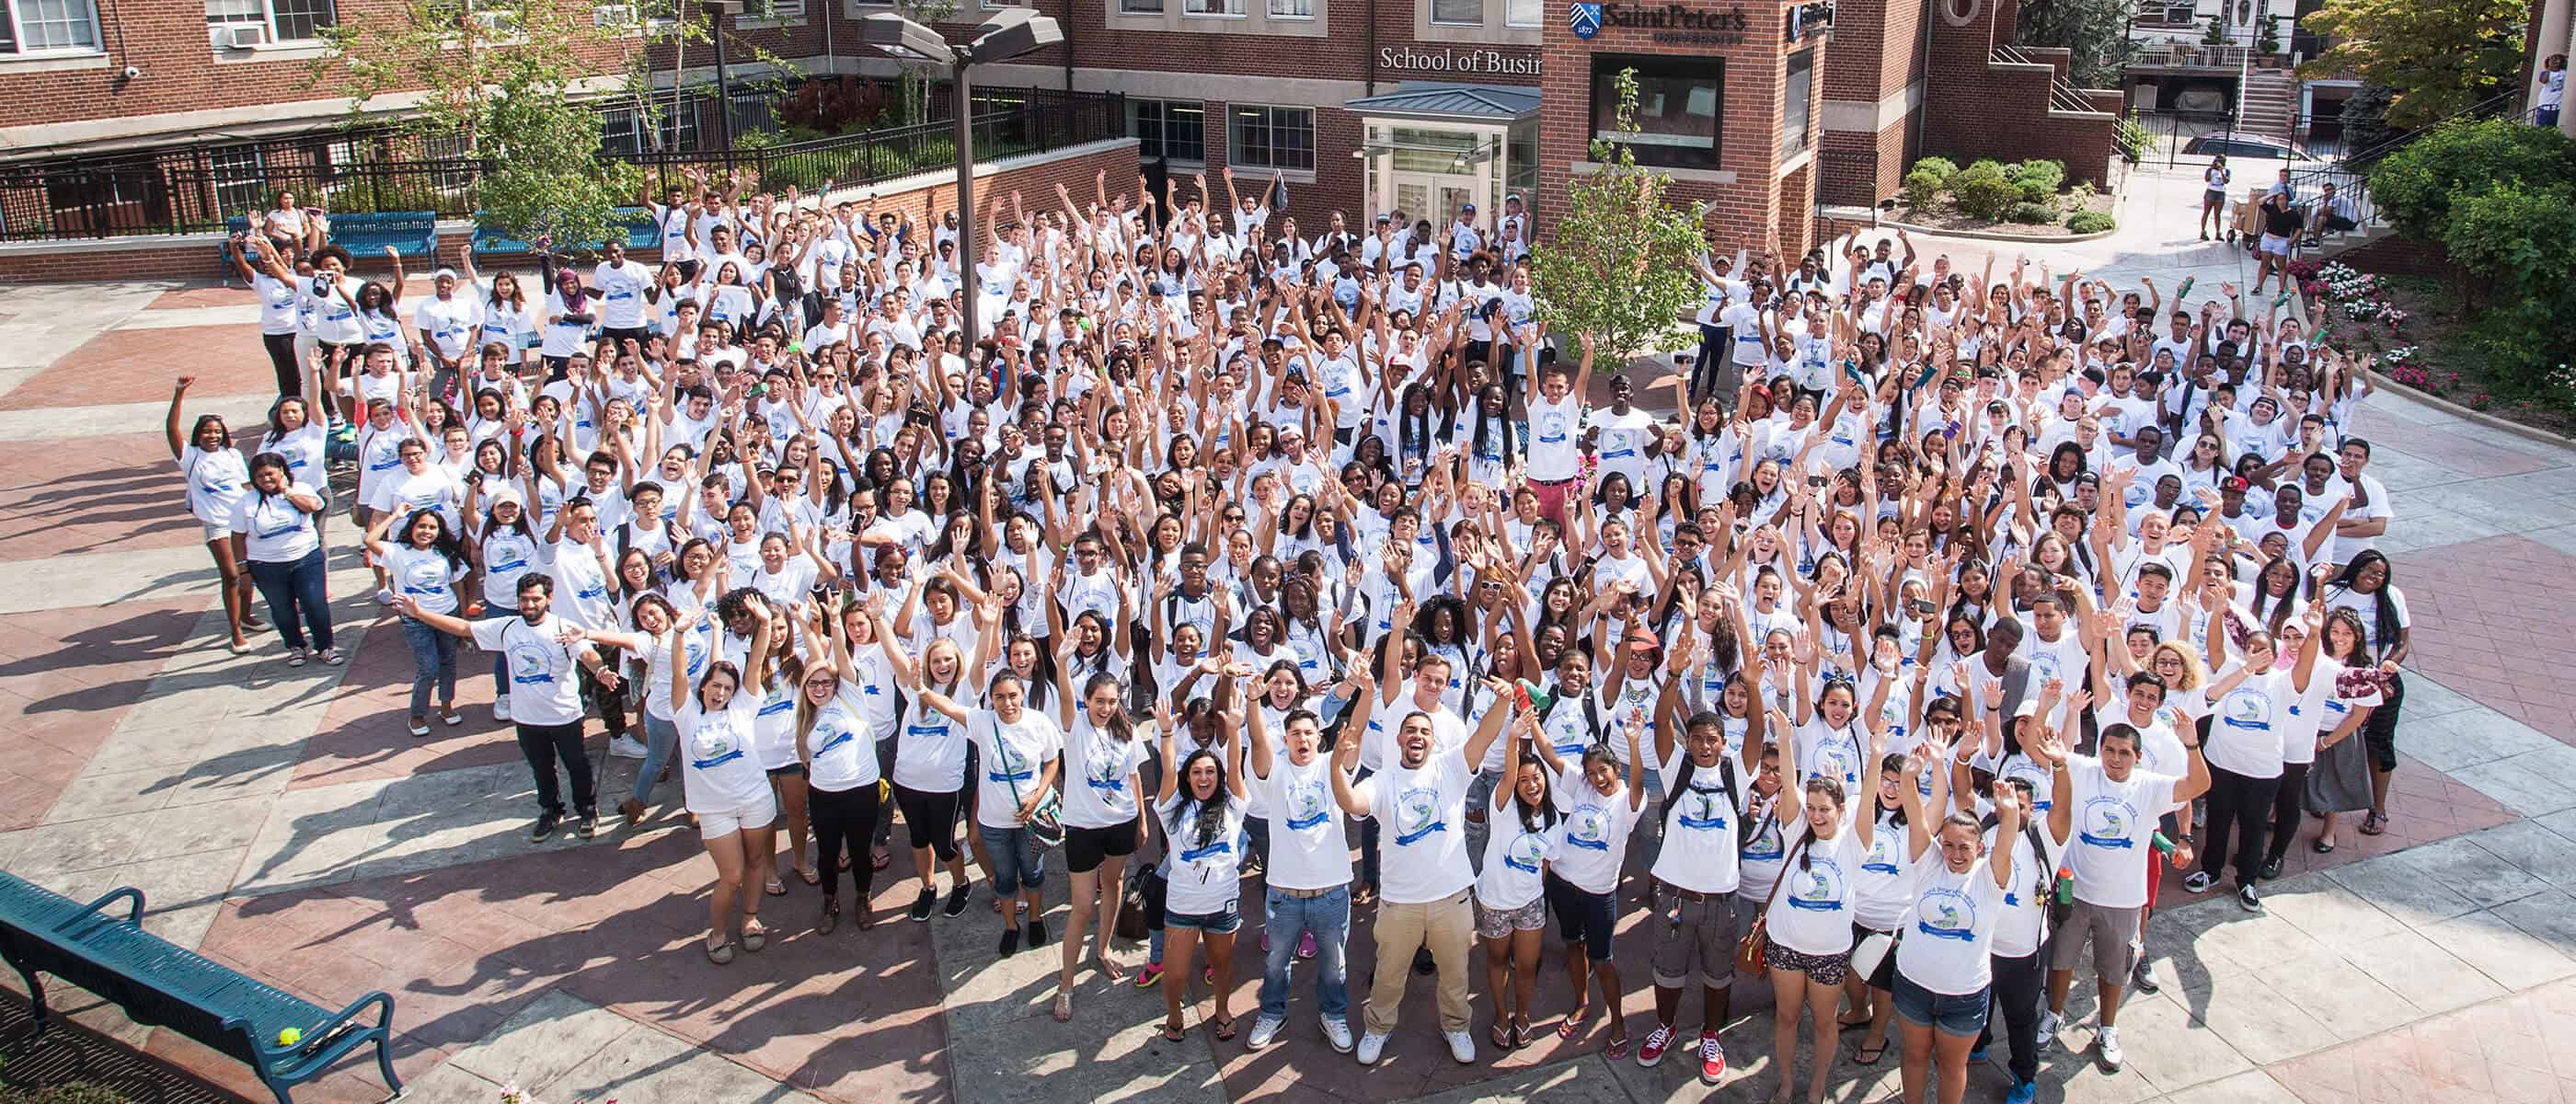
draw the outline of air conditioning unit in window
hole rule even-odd
[[[265,24],[240,24],[227,27],[224,31],[224,44],[230,48],[243,49],[268,44],[270,40],[269,29]]]
[[[635,5],[624,3],[602,3],[594,8],[595,25],[603,28],[632,26],[638,22],[638,15]]]

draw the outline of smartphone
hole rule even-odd
[[[1810,475],[1808,479],[1808,485],[1813,488],[1822,488],[1826,486],[1829,481],[1828,477],[1823,475]]]

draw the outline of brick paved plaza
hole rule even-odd
[[[1286,1043],[1255,1055],[1199,1029],[1178,1045],[1159,1038],[1160,994],[1087,982],[1070,1025],[1048,1017],[1056,951],[995,961],[983,897],[960,919],[812,935],[815,893],[800,883],[765,908],[781,939],[721,969],[696,952],[711,866],[676,811],[587,841],[526,842],[530,780],[470,658],[459,699],[468,723],[415,742],[402,732],[409,654],[375,605],[346,533],[335,532],[334,593],[350,664],[286,668],[272,648],[237,657],[224,648],[209,566],[159,434],[172,377],[198,375],[191,407],[254,425],[270,388],[249,293],[159,283],[0,290],[0,678],[0,865],[78,898],[130,883],[150,895],[154,931],[329,1008],[376,988],[397,998],[397,1065],[421,1101],[490,1101],[511,1081],[552,1102],[1251,1100],[1751,1100],[1774,1083],[1763,996],[1737,1000],[1730,1081],[1711,1096],[1680,1061],[1650,1071],[1599,1056],[1605,1030],[1461,1067],[1441,1053],[1424,985],[1383,1067],[1362,1069],[1314,1033],[1304,975]],[[2465,422],[2396,393],[2380,393],[2360,415],[2398,514],[2386,540],[2417,624],[2391,832],[2319,857],[2300,844],[2261,917],[2169,887],[2151,937],[2164,988],[2126,1008],[2127,1069],[2106,1077],[2081,1053],[2093,1030],[2079,1015],[2041,1079],[2043,1101],[2576,1101],[2576,693],[2550,655],[2575,617],[2576,451]],[[241,1067],[72,992],[83,1023],[248,1097],[258,1092]],[[2235,252],[2115,239],[2096,272],[2235,278]],[[371,1064],[355,1061],[300,1100],[367,1100],[383,1094]],[[898,854],[874,905],[890,921],[913,892],[908,855]],[[1836,1099],[1877,1100],[1895,1090],[1893,1051],[1869,1081],[1847,1078]],[[1542,1019],[1572,1003],[1553,960],[1539,987]],[[608,758],[594,726],[592,753],[620,788],[636,761]],[[1619,954],[1643,961],[1642,915],[1631,912]],[[1626,1013],[1643,1025],[1651,996],[1634,971]],[[1236,1008],[1249,1009],[1258,970],[1239,958]],[[1998,1098],[2002,1071],[1980,1068],[1969,1099]],[[1368,962],[1366,923],[1351,938],[1356,978]]]

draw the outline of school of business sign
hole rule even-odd
[[[1578,39],[1592,39],[1605,27],[1638,28],[1648,30],[1651,41],[1711,45],[1739,45],[1746,40],[1747,19],[1741,4],[1720,10],[1704,9],[1673,2],[1655,6],[1576,0],[1568,5],[1569,28]]]

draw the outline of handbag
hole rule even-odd
[[[1041,848],[1052,848],[1064,843],[1065,831],[1060,819],[1061,795],[1051,788],[1040,800],[1025,826]],[[1015,776],[1006,774],[1014,802],[1025,802]],[[1003,738],[995,721],[995,746],[1000,748]]]
[[[1788,876],[1787,863],[1811,842],[1813,836],[1805,836],[1795,845],[1790,856],[1785,856],[1780,878],[1776,880],[1761,909],[1751,921],[1746,932],[1739,942],[1735,957],[1736,970],[1758,979],[1767,975],[1767,966],[1764,960],[1769,941],[1767,930],[1767,913],[1770,906],[1776,899]]]
[[[1127,882],[1114,930],[1119,938],[1133,941],[1146,939],[1151,928],[1158,926],[1154,917],[1148,914],[1156,911],[1164,891],[1161,877],[1149,863],[1133,867],[1136,872]]]
[[[1859,941],[1850,956],[1850,975],[1865,979],[1870,986],[1884,990],[1892,989],[1894,970],[1893,952],[1901,934],[1901,928],[1894,932],[1871,932]]]

